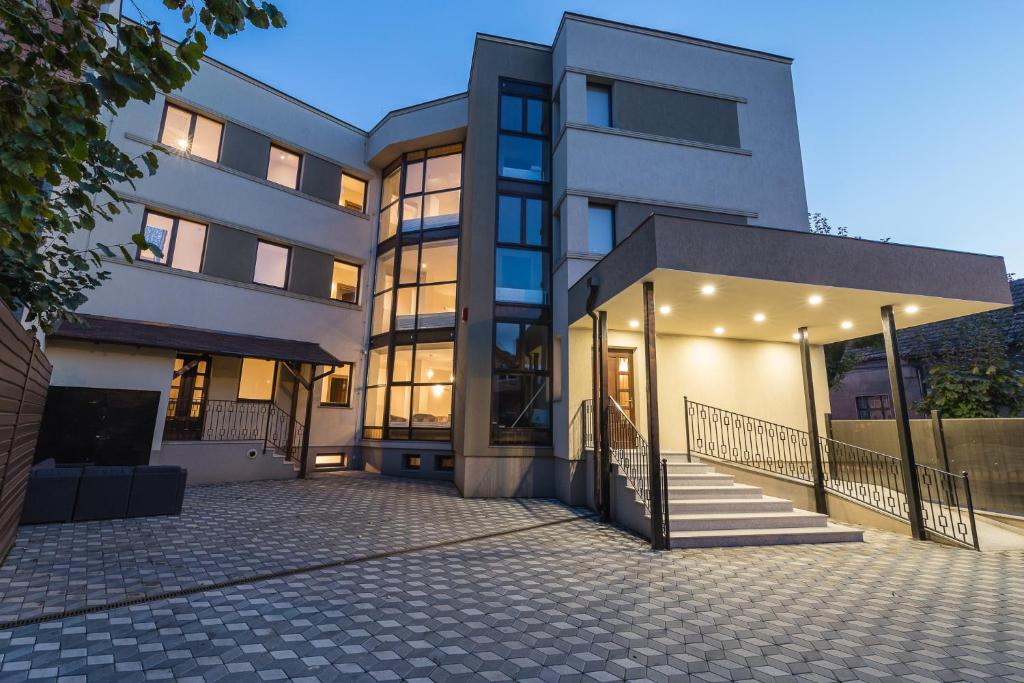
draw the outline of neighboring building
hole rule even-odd
[[[582,403],[593,395],[591,310],[607,315],[607,362],[614,397],[642,433],[648,434],[647,375],[640,294],[643,281],[657,289],[661,448],[685,449],[683,396],[786,425],[808,426],[797,327],[808,327],[818,414],[829,411],[821,344],[862,335],[878,321],[879,306],[920,303],[923,323],[1007,305],[1002,259],[810,234],[790,58],[567,12],[551,46],[482,34],[476,36],[467,92],[393,111],[366,132],[210,59],[183,91],[127,107],[111,127],[111,138],[132,155],[158,142],[171,150],[156,175],[123,192],[135,208],[84,239],[120,244],[143,226],[167,257],[105,262],[114,275],[81,309],[86,325],[65,325],[46,340],[60,396],[50,432],[82,436],[71,416],[92,410],[104,420],[105,453],[129,450],[146,430],[144,461],[185,463],[194,482],[294,475],[304,441],[310,469],[341,467],[454,480],[464,496],[542,496],[592,504],[594,469],[580,452]]]
[[[960,324],[977,317],[986,319],[997,325],[1004,335],[1007,355],[1024,366],[1024,278],[1010,281],[1013,307],[960,319],[953,319],[906,329],[900,335],[903,374],[908,400],[912,405],[923,399],[926,394],[929,369],[946,345],[953,343],[961,335]],[[840,387],[829,390],[833,419],[893,419],[892,400],[884,351],[880,346],[876,348],[861,348],[848,350],[856,359],[856,364],[844,377]],[[911,412],[913,417],[927,417],[916,411]]]

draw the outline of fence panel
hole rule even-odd
[[[36,444],[52,368],[33,336],[25,331],[6,307],[0,302],[0,563],[6,557],[13,543],[21,513],[29,474],[34,457]]]

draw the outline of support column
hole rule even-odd
[[[317,378],[315,371],[316,367],[310,363],[310,380],[309,384],[306,388],[307,392],[307,399],[305,409],[305,419],[303,425],[303,432],[299,466],[299,478],[305,479],[307,475],[307,464],[309,448],[313,402],[314,384]]]
[[[598,332],[599,338],[597,363],[598,369],[600,400],[594,409],[600,411],[600,454],[598,458],[602,504],[601,511],[601,519],[606,522],[610,521],[612,516],[611,504],[610,449],[608,424],[609,392],[607,368],[608,348],[608,338],[607,315],[606,311],[598,311]]]
[[[646,374],[646,392],[648,423],[649,477],[649,486],[651,521],[651,542],[653,550],[667,549],[665,534],[668,520],[665,515],[665,506],[662,498],[663,492],[662,485],[658,399],[656,337],[655,303],[653,282],[645,281],[643,285],[645,356]]]
[[[593,494],[595,511],[600,512],[603,508],[601,466],[601,442],[603,415],[601,409],[600,345],[601,341],[600,333],[599,318],[595,315],[592,324],[591,372],[592,382],[592,427],[594,475],[593,480]]]
[[[892,396],[892,405],[895,421],[902,464],[905,493],[907,497],[908,516],[913,537],[919,540],[926,539],[921,501],[920,486],[917,473],[909,422],[909,418],[902,372],[902,364],[899,350],[896,325],[892,306],[888,305],[881,308],[882,329]]]
[[[814,391],[808,331],[806,327],[800,327],[799,332],[802,374],[808,425],[807,430],[809,437],[809,450],[812,462],[812,472],[816,511],[822,514],[827,514],[827,500],[824,484],[824,478]]]

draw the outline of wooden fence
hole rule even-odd
[[[33,461],[37,439],[52,368],[35,338],[21,327],[7,307],[0,303],[0,564],[4,560],[13,544],[22,510],[28,478]]]

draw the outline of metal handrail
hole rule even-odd
[[[594,449],[593,428],[593,399],[587,399],[581,402],[570,423],[570,442],[573,446],[574,452],[571,459],[581,459],[585,451]]]
[[[620,406],[612,397],[608,397],[609,402],[608,413],[608,431],[609,451],[612,459],[620,468],[649,515],[651,513],[650,496],[649,446],[642,435]]]
[[[684,412],[688,451],[778,475],[789,476],[814,484],[809,432],[691,401],[684,396]],[[858,503],[909,522],[910,499],[905,489],[902,459],[823,436],[819,436],[825,489]],[[967,471],[959,475],[929,466],[915,465],[922,492],[920,504],[927,531],[946,540],[968,547],[980,548]],[[785,456],[803,456],[794,461]]]

